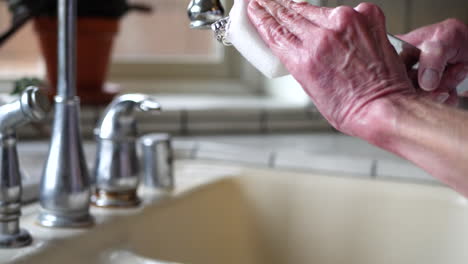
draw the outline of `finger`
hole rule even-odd
[[[445,102],[445,104],[452,106],[457,106],[459,104],[459,100],[460,98],[456,90],[451,90],[453,91],[449,92],[449,97]]]
[[[425,27],[423,28],[417,29],[413,31],[406,34],[400,35],[398,35],[399,38],[415,46],[419,46],[425,41],[431,38],[432,36],[432,32],[429,27]]]
[[[300,14],[311,22],[315,24],[321,24],[328,20],[328,17],[332,9],[325,7],[321,7],[303,2],[299,3],[291,0],[272,0],[288,9],[292,10],[295,12]]]
[[[386,20],[385,15],[381,8],[378,5],[370,3],[362,3],[357,6],[353,9],[362,15],[367,22],[367,26],[369,26],[372,33],[373,33],[375,41],[379,44],[380,47],[384,47],[382,50],[384,53],[385,58],[391,58],[390,54],[385,54],[389,52],[395,53],[387,36],[386,24]]]
[[[285,27],[294,34],[300,39],[304,36],[306,32],[310,27],[314,26],[310,21],[300,14],[293,10],[285,7],[277,2],[269,0],[257,0],[257,3],[261,6],[276,19],[278,23]]]
[[[377,5],[370,3],[362,3],[354,8],[358,13],[362,14],[367,23],[369,27],[370,25],[370,29],[376,37],[375,40],[380,40],[381,44],[387,44],[388,42],[387,37],[387,33],[385,20],[385,16],[383,12]]]
[[[429,98],[437,102],[446,104],[451,105],[456,105],[458,101],[457,87],[465,78],[468,73],[465,64],[458,64],[449,66],[443,76],[440,84],[438,88],[429,94]]]
[[[460,63],[461,64],[449,65],[443,76],[439,87],[449,87],[449,88],[454,90],[465,80],[468,75],[468,65]]]
[[[421,50],[419,72],[419,83],[421,88],[427,91],[432,91],[436,89],[439,85],[442,77],[442,73],[444,72],[448,62],[453,56],[452,52],[448,51],[444,46],[439,43],[435,42],[427,42],[422,45]]]
[[[251,22],[256,28],[258,32],[261,37],[273,52],[276,55],[281,57],[285,50],[298,47],[301,42],[299,38],[288,30],[287,28],[278,23],[275,18],[262,7],[258,4],[256,0],[253,0],[249,3],[247,12]]]
[[[385,16],[383,12],[377,5],[370,3],[362,3],[357,6],[354,9],[365,16],[370,23],[372,23],[372,26],[377,26],[380,30],[384,30],[384,32],[386,32],[385,27]]]

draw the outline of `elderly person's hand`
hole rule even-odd
[[[365,3],[353,8],[344,6],[336,8],[317,7],[306,3],[296,3],[290,0],[250,0],[248,8],[249,18],[263,39],[310,96],[319,110],[330,123],[342,132],[370,140],[379,128],[378,120],[384,118],[389,100],[416,95],[416,91],[408,77],[406,67],[389,42],[386,33],[385,18],[383,13],[376,5]]]
[[[426,91],[432,91],[441,101],[445,98],[449,104],[454,104],[457,100],[456,88],[460,83],[464,81],[468,74],[468,36],[468,26],[462,22],[455,19],[449,19],[440,23],[420,28],[405,35],[398,36],[402,39],[418,47],[421,51],[420,58],[414,58],[410,53],[403,58],[410,67],[414,62],[419,62],[419,71],[416,73],[410,73],[410,76],[416,80],[418,86]]]

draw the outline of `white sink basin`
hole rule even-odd
[[[260,264],[286,263],[323,264],[442,264],[468,264],[468,205],[465,199],[445,187],[380,181],[368,179],[346,178],[252,169],[239,169],[236,176],[220,178],[194,188],[188,186],[200,180],[200,174],[207,173],[225,175],[237,170],[219,165],[196,165],[188,163],[178,170],[179,186],[184,185],[192,178],[197,179],[163,201],[153,203],[141,210],[99,225],[90,231],[54,244],[25,260],[25,263],[45,264],[60,263],[154,263],[158,260],[182,263],[205,264],[253,263]]]

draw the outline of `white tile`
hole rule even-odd
[[[204,142],[200,142],[197,149],[195,153],[195,159],[215,160],[222,161],[234,162],[264,166],[268,166],[271,158],[271,153],[270,151],[253,148],[238,147],[234,145],[214,143]]]
[[[274,168],[287,169],[294,169],[307,170],[345,174],[352,176],[371,176],[371,171],[373,160],[368,158],[357,158],[350,156],[328,155],[319,155],[321,154],[312,155],[299,151],[279,151],[276,155],[274,163]]]
[[[305,107],[293,107],[291,108],[278,108],[264,109],[268,119],[273,120],[309,120]]]
[[[145,134],[162,132],[167,133],[172,133],[177,134],[181,133],[181,124],[176,122],[140,122],[138,125],[138,130],[140,135],[144,135]]]
[[[164,110],[160,113],[150,113],[136,112],[136,118],[140,134],[154,133],[157,132],[180,133],[182,126],[181,119],[182,121],[182,115],[181,111],[165,111]]]
[[[265,127],[268,132],[291,131],[318,130],[326,129],[330,129],[331,127],[327,121],[322,117],[318,118],[315,114],[319,112],[313,111],[311,112],[309,108],[301,107],[277,108],[269,109],[265,110]]]
[[[257,133],[261,132],[261,126],[260,122],[254,121],[225,121],[223,122],[219,121],[215,122],[199,121],[190,121],[187,126],[187,133],[191,134],[216,133]]]
[[[261,117],[261,109],[235,108],[216,108],[218,109],[196,110],[188,110],[187,113],[188,122],[209,121],[252,121],[259,122]]]
[[[217,108],[219,109],[203,110],[191,110],[186,112],[187,116],[186,133],[215,133],[238,132],[261,132],[261,113],[259,109],[237,109]]]
[[[197,149],[198,145],[198,143],[194,141],[181,141],[173,140],[172,142],[172,146],[174,153],[175,160],[176,159],[193,159],[195,154],[195,150]]]
[[[412,164],[406,161],[379,160],[377,163],[377,178],[383,178],[405,180],[411,180],[427,182],[436,183],[440,183],[439,181],[423,170]]]
[[[161,112],[150,112],[152,113],[145,112],[135,111],[135,116],[138,121],[143,122],[180,122],[181,116],[181,111],[179,110],[165,110],[163,108]]]
[[[333,153],[339,153],[345,156],[352,156],[367,157],[372,158],[376,160],[394,160],[401,161],[404,160],[394,154],[377,147],[361,139],[340,134],[336,137],[334,139]]]
[[[266,131],[271,132],[279,132],[296,131],[294,132],[303,131],[331,131],[332,129],[328,122],[324,121],[320,122],[309,120],[268,120],[266,124]]]

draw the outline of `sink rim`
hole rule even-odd
[[[79,230],[73,229],[53,229],[53,234],[44,236],[44,232],[49,234],[51,229],[33,225],[39,208],[37,203],[25,207],[22,219],[23,226],[30,230],[35,239],[33,246],[23,249],[9,250],[5,253],[0,250],[0,260],[9,262],[18,260],[35,261],[34,257],[53,248],[57,238],[66,241],[73,241],[82,234],[92,232],[101,225],[106,225],[115,222],[122,217],[137,215],[148,207],[152,210],[170,206],[174,202],[187,196],[224,181],[240,181],[252,178],[252,174],[257,178],[274,176],[279,178],[296,175],[309,182],[320,180],[335,182],[348,182],[366,184],[373,186],[384,185],[389,185],[401,188],[414,188],[424,190],[436,190],[443,198],[465,203],[461,196],[445,186],[410,182],[356,177],[342,177],[338,175],[324,174],[286,170],[258,168],[223,162],[197,161],[178,161],[176,165],[176,189],[171,193],[150,190],[142,187],[139,191],[143,201],[142,205],[137,209],[108,210],[92,207],[92,214],[97,218],[97,227],[90,229]],[[204,171],[212,175],[200,177],[189,175],[193,170]],[[40,234],[33,232],[40,230]]]

